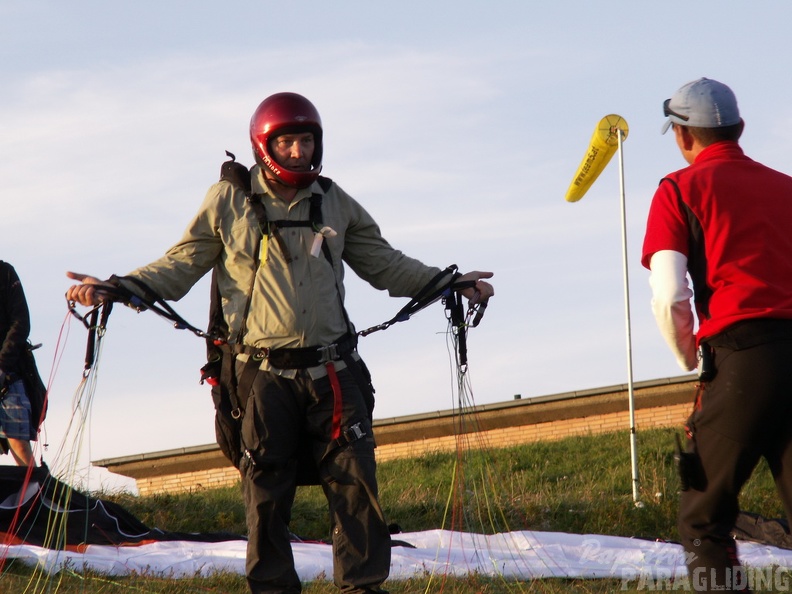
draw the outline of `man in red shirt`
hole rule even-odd
[[[664,103],[664,133],[671,127],[681,154],[690,166],[663,177],[650,207],[641,263],[651,271],[652,309],[662,334],[684,370],[700,369],[701,389],[686,427],[688,442],[680,464],[682,483],[678,527],[686,555],[691,584],[699,591],[747,591],[747,580],[737,558],[736,546],[730,534],[739,511],[738,495],[762,456],[768,461],[788,517],[792,514],[792,366],[792,178],[753,161],[744,154],[738,142],[744,128],[735,97],[729,86],[705,77],[686,84]]]

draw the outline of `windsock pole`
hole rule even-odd
[[[615,152],[619,154],[619,169],[624,282],[624,289],[626,328],[630,437],[631,443],[631,467],[633,499],[636,507],[644,507],[639,500],[639,487],[636,440],[637,436],[635,421],[635,404],[633,379],[629,291],[626,218],[626,205],[624,185],[623,142],[627,137],[629,129],[625,120],[617,114],[609,114],[600,120],[595,128],[587,151],[567,191],[565,198],[566,202],[577,202],[582,198],[606,166]]]
[[[639,485],[637,447],[637,435],[635,419],[635,404],[632,357],[631,324],[629,290],[628,261],[625,190],[624,177],[624,170],[622,146],[624,133],[622,129],[617,129],[618,143],[621,219],[623,260],[626,341],[629,409],[632,491],[633,499],[636,506],[643,507],[639,499]]]

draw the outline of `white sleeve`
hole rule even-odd
[[[650,284],[652,291],[652,310],[661,333],[675,356],[680,366],[686,371],[693,371],[697,366],[697,358],[694,329],[694,315],[690,300],[694,296],[687,279],[687,257],[681,253],[669,250],[661,250],[652,256],[650,262]]]

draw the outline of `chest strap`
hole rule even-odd
[[[309,219],[296,221],[279,219],[273,221],[269,220],[261,194],[249,194],[247,199],[256,217],[262,232],[268,237],[273,238],[279,247],[287,264],[292,262],[292,257],[286,243],[278,230],[282,228],[309,227],[318,232],[323,226],[322,206],[323,194],[313,193],[309,198]],[[322,241],[321,248],[324,256],[331,266],[333,265],[332,256],[326,241]],[[329,178],[322,178],[319,183],[326,191],[330,185],[323,182]]]

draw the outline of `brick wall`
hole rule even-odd
[[[620,385],[596,389],[476,406],[473,411],[460,415],[452,410],[375,420],[374,428],[378,444],[377,459],[382,462],[399,458],[420,456],[426,453],[454,451],[459,440],[463,440],[468,448],[498,448],[540,441],[556,440],[571,436],[597,434],[629,430],[629,402],[627,385]],[[236,484],[239,474],[223,456],[215,443],[166,451],[156,452],[92,462],[113,472],[136,479],[139,493],[144,495],[160,492],[182,492]],[[680,427],[690,412],[696,384],[691,375],[636,383],[634,393],[635,422],[637,430],[674,426]]]
[[[556,440],[572,436],[598,434],[625,430],[629,428],[629,411],[615,413],[597,414],[581,418],[562,420],[490,430],[467,435],[471,447],[502,448],[527,443]],[[385,445],[377,447],[377,458],[378,462],[408,457],[416,457],[428,452],[443,452],[455,450],[458,437],[453,435],[437,438]],[[685,403],[668,406],[637,410],[635,414],[635,423],[638,430],[674,426],[681,426],[691,411],[691,404]]]
[[[233,485],[239,480],[239,473],[230,463],[227,467],[176,474],[138,478],[136,482],[140,495],[147,495],[155,493],[168,493],[187,492]]]

